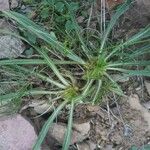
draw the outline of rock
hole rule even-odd
[[[17,32],[16,27],[15,29],[13,24],[12,26],[9,22],[4,19],[0,19],[0,29],[2,30],[13,31]]]
[[[5,58],[15,58],[21,55],[21,54],[25,49],[25,47],[23,43],[20,39],[15,37],[11,35],[2,35],[1,33],[0,38],[0,59]],[[11,25],[9,25],[11,24],[2,19],[0,19],[0,29],[9,31],[10,32],[16,32],[17,35],[17,31],[16,28]]]
[[[42,146],[41,150],[51,150],[49,146],[45,144],[43,145]]]
[[[22,5],[21,8],[21,12],[26,13],[24,14],[32,13],[33,12],[33,8],[29,5],[24,6],[26,5]]]
[[[85,18],[83,16],[79,16],[77,19],[78,24],[79,23],[83,23],[83,22]]]
[[[88,122],[84,122],[86,123],[79,124],[75,124],[74,123],[73,128],[81,134],[83,135],[81,136],[87,136],[90,129],[90,123]]]
[[[149,16],[150,10],[150,0],[136,0],[137,4],[141,9],[142,10],[142,14],[145,14]],[[141,14],[141,11],[140,12]]]
[[[77,143],[82,141],[88,137],[88,133],[90,129],[90,123],[88,122],[86,123],[78,124],[74,124],[73,127],[71,142],[71,144]],[[62,144],[64,140],[65,131],[67,130],[67,126],[64,124],[60,124],[54,123],[50,128],[49,133],[48,131],[47,141],[52,142],[49,139],[53,138],[54,139],[60,144]]]
[[[150,101],[146,102],[142,103],[142,104],[146,109],[150,110]]]
[[[20,115],[18,115],[14,116],[5,118],[1,118],[0,121],[0,149],[3,150],[31,150],[37,138],[37,136],[35,132],[34,127],[25,119]]]
[[[86,142],[77,143],[77,149],[80,150],[95,150],[97,146],[96,145],[96,144],[90,141],[86,141]]]
[[[140,111],[145,121],[146,121],[148,125],[148,129],[150,132],[150,114],[148,110],[140,104],[140,101],[138,95],[134,94],[132,94],[129,98],[129,103],[131,107],[132,108],[138,111]]]
[[[144,82],[145,84],[145,86],[149,95],[150,95],[150,82],[146,81]]]
[[[17,8],[15,7],[18,7],[19,0],[11,0],[11,7],[10,5],[11,9]]]
[[[113,147],[113,145],[105,145],[107,146],[103,149],[106,150],[114,150]]]
[[[9,10],[9,0],[0,0],[0,11]]]
[[[24,50],[23,42],[19,39],[13,36],[9,35],[4,35],[6,36],[0,36],[0,59],[5,58],[15,58],[21,55],[21,54]]]
[[[115,74],[111,75],[111,76],[114,81],[122,83],[127,82],[129,81],[129,77],[125,75],[118,74]]]

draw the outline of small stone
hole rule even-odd
[[[91,150],[89,144],[86,142],[81,142],[83,143],[78,143],[77,145],[77,149],[80,150]]]
[[[79,23],[83,23],[83,22],[85,18],[83,16],[79,16],[77,19],[78,24]]]
[[[53,108],[53,105],[44,100],[39,100],[41,101],[35,100],[34,99],[31,103],[30,105],[29,103],[29,107],[33,107],[33,109],[34,109],[36,113],[41,114],[50,112]]]
[[[90,141],[84,141],[86,142],[77,143],[77,146],[78,150],[95,150],[97,146],[96,145],[96,144]]]
[[[3,35],[5,36],[0,36],[0,59],[5,58],[15,58],[21,55],[21,54],[24,50],[24,46],[23,42],[19,39],[13,36],[9,35]]]
[[[106,150],[113,150],[113,145],[105,145],[107,146],[103,149]]]
[[[14,32],[13,31],[17,32],[16,28],[14,28],[14,25],[12,25],[7,21],[4,19],[0,19],[0,29],[2,30],[6,30],[12,32],[10,31]],[[1,34],[0,33],[0,35],[1,35]]]
[[[149,95],[150,95],[150,82],[146,81],[144,82],[145,84],[145,86]]]
[[[146,109],[150,110],[150,101],[146,102],[142,103],[142,104]]]
[[[79,132],[84,136],[88,135],[88,133],[90,129],[90,122],[84,122],[86,123],[79,124],[75,124],[74,123],[73,128]]]
[[[72,129],[73,129],[72,133],[71,144],[74,144],[82,141],[88,137],[88,133],[90,129],[90,123],[88,122],[86,123],[78,124],[74,124]],[[64,140],[65,130],[66,132],[67,128],[66,124],[60,124],[54,123],[50,128],[48,133],[47,140],[47,141],[52,142],[48,140],[52,138],[54,139],[60,144],[62,144]]]
[[[11,0],[11,8],[13,9],[18,7],[18,0]]]
[[[0,121],[0,150],[31,150],[36,141],[37,137],[36,133],[33,126],[24,118],[20,115],[16,115],[14,116],[13,116],[5,118],[1,118]]]
[[[21,10],[25,10],[26,8],[25,4],[24,6],[23,4],[21,7]]]
[[[24,43],[18,38],[15,37],[11,35],[6,35],[0,34],[0,59],[7,58],[15,58],[21,55],[25,49]],[[10,23],[3,19],[0,19],[0,29],[5,30],[9,31],[7,32],[12,32],[18,34],[16,29],[13,24],[12,26]]]
[[[9,0],[0,0],[0,11],[10,10],[9,9]]]
[[[117,82],[123,83],[129,81],[129,77],[128,77],[124,75],[118,74],[114,74],[113,73],[112,78]]]

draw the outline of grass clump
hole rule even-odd
[[[32,41],[23,34],[24,36],[17,35],[3,31],[6,34],[11,34],[21,39],[34,49],[38,55],[38,59],[22,59],[0,60],[0,66],[6,66],[6,70],[11,68],[14,72],[21,72],[27,78],[25,81],[28,85],[23,92],[20,91],[19,99],[28,95],[52,95],[53,99],[51,100],[57,99],[59,105],[46,122],[43,127],[40,133],[37,141],[33,149],[35,150],[39,149],[47,133],[50,126],[63,108],[68,104],[71,106],[68,121],[68,129],[65,136],[63,147],[64,150],[68,150],[71,136],[71,132],[73,119],[73,112],[75,105],[81,102],[83,103],[100,104],[103,98],[107,96],[110,92],[115,93],[120,95],[124,95],[119,85],[112,77],[112,73],[122,73],[131,76],[150,76],[150,71],[144,67],[150,65],[150,61],[137,60],[143,54],[148,53],[149,45],[146,39],[150,36],[150,28],[147,27],[127,40],[119,41],[116,43],[113,42],[110,44],[109,36],[114,26],[117,22],[120,16],[129,8],[131,1],[127,0],[124,4],[118,7],[114,15],[108,24],[104,33],[100,38],[95,35],[97,41],[95,45],[90,47],[88,42],[82,33],[83,29],[76,23],[75,15],[70,4],[66,2],[63,3],[69,15],[71,24],[74,27],[72,33],[68,34],[68,31],[64,31],[63,36],[65,35],[64,39],[57,37],[53,31],[50,32],[35,23],[24,16],[18,13],[10,11],[4,11],[3,16],[16,21],[21,32],[28,32],[34,36],[36,40]],[[37,90],[37,84],[29,80],[31,77],[40,80],[48,85],[41,89]],[[12,101],[18,96],[13,93],[10,94],[14,95],[9,97],[10,93],[0,96],[0,100],[3,101],[7,100]],[[138,44],[142,41],[142,44],[140,48],[132,50],[134,45]],[[136,68],[140,66],[143,67],[139,70],[131,68]],[[34,64],[39,66],[33,69]],[[31,64],[32,69],[29,68]]]
[[[97,80],[102,78],[105,74],[107,70],[107,63],[103,57],[99,58],[95,58],[95,60],[93,57],[93,60],[91,60],[85,65],[86,67],[85,73],[83,77],[83,78],[88,79],[93,79]]]

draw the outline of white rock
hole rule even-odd
[[[25,119],[20,115],[18,115],[14,116],[5,118],[1,118],[0,121],[0,150],[31,150],[37,138],[37,136],[35,132],[34,127]]]
[[[9,10],[9,0],[0,0],[0,11]]]

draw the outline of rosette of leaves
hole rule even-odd
[[[0,66],[6,66],[6,68],[10,68],[14,71],[22,73],[29,78],[27,81],[27,86],[19,98],[29,95],[51,95],[52,99],[60,103],[46,122],[43,127],[38,137],[38,139],[33,149],[35,150],[39,149],[51,125],[57,116],[66,105],[70,104],[70,111],[68,121],[68,128],[66,132],[63,146],[63,150],[67,150],[69,147],[71,136],[73,117],[73,111],[75,106],[79,103],[84,103],[89,102],[93,104],[101,102],[102,98],[107,96],[111,92],[121,95],[124,95],[118,83],[112,79],[111,74],[118,72],[130,76],[150,76],[150,71],[144,68],[150,64],[150,61],[138,60],[139,56],[149,53],[149,47],[150,45],[147,39],[150,35],[150,28],[146,27],[128,39],[119,41],[114,43],[109,37],[113,28],[117,22],[120,16],[126,12],[131,4],[131,0],[127,0],[125,3],[118,7],[115,13],[110,20],[104,33],[100,38],[96,38],[100,44],[97,48],[96,46],[93,53],[93,48],[87,46],[84,38],[81,34],[82,30],[76,22],[75,15],[72,11],[70,6],[67,2],[65,5],[70,13],[71,21],[75,27],[74,30],[77,40],[78,50],[73,48],[71,43],[67,43],[58,39],[53,32],[50,33],[24,16],[15,12],[9,11],[10,12],[4,11],[3,15],[8,18],[16,21],[21,31],[24,30],[29,32],[37,37],[37,41],[33,43],[24,37],[3,31],[6,34],[11,34],[21,39],[33,48],[39,55],[39,59],[22,59],[0,60]],[[48,85],[45,89],[37,89],[34,82],[30,82],[31,77],[41,80]],[[1,101],[8,99],[7,94],[0,96]],[[11,93],[10,101],[16,98],[16,94],[15,93]],[[137,44],[140,45],[137,49],[133,47]],[[46,68],[46,72],[42,72],[42,68]],[[33,65],[38,66],[33,70]]]

